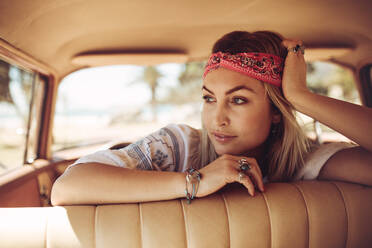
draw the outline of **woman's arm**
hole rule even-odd
[[[297,110],[313,118],[326,125],[347,137],[371,152],[372,152],[372,109],[354,104],[324,96],[315,94],[311,92],[303,92],[302,94],[292,99],[291,102]]]
[[[310,92],[306,86],[306,65],[303,54],[299,53],[289,52],[285,61],[285,65],[283,73],[282,86],[284,96],[297,110],[317,120],[344,135],[362,146],[342,150],[333,155],[324,165],[318,176],[319,180],[338,180],[362,184],[372,186],[372,129],[370,128],[372,121],[372,109],[342,101],[319,95]],[[303,44],[298,40],[285,40],[282,44],[288,48],[294,47],[298,44]]]
[[[51,196],[53,205],[94,204],[117,203],[128,203],[167,200],[185,197],[186,181],[186,173],[174,171],[178,171],[177,163],[181,163],[174,154],[175,145],[179,151],[179,144],[185,144],[184,140],[175,140],[171,137],[183,137],[179,131],[188,128],[183,126],[168,126],[125,148],[118,150],[109,150],[101,151],[82,157],[64,172],[62,176],[57,179],[53,186]],[[216,191],[228,183],[238,180],[238,170],[230,167],[239,166],[238,162],[234,161],[224,156],[200,170],[202,174],[202,179],[196,196],[199,197],[208,195]],[[254,195],[254,186],[247,177],[242,182],[247,188],[251,195]],[[255,173],[255,180],[263,191],[262,176]],[[163,154],[162,159],[156,159],[158,153]],[[172,171],[162,171],[168,169]]]
[[[185,197],[186,179],[186,173],[177,172],[155,171],[151,171],[130,169],[95,163],[87,163],[73,166],[57,179],[53,186],[51,196],[53,205],[95,204],[129,203],[153,201],[168,200],[183,197]],[[220,189],[228,183],[238,182],[244,185],[252,196],[254,196],[255,186],[262,191],[264,191],[264,187],[262,179],[262,174],[255,158],[244,158],[250,162],[252,167],[248,176],[240,178],[239,171],[240,165],[238,161],[243,157],[229,155],[223,155],[211,163],[200,170],[201,176],[201,180],[197,192],[196,197],[202,197],[213,193]]]
[[[283,73],[282,86],[284,96],[297,110],[313,118],[335,130],[349,138],[371,152],[372,152],[372,129],[370,128],[372,123],[372,109],[320,95],[310,92],[306,86],[306,65],[303,54],[299,53],[289,52],[285,61],[285,65]],[[301,41],[295,40],[286,40],[282,42],[285,47],[290,48],[302,43]]]
[[[185,173],[175,172],[138,170],[123,168],[97,163],[88,163],[74,166],[57,179],[52,188],[51,200],[53,205],[95,204],[118,203],[126,203],[164,200],[174,199],[185,196]]]
[[[354,147],[342,150],[336,153],[325,163],[320,172],[318,176],[318,180],[336,180],[357,183],[365,185],[372,186],[372,153],[366,150],[361,147]]]

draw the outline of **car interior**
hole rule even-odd
[[[241,184],[232,184],[209,196],[197,199],[190,204],[183,198],[168,201],[91,205],[51,206],[51,191],[54,181],[79,157],[103,149],[120,149],[170,122],[184,121],[199,128],[201,74],[214,42],[224,34],[236,30],[254,31],[271,30],[288,37],[302,40],[306,48],[305,59],[308,64],[308,86],[316,92],[372,108],[372,1],[330,0],[289,0],[173,1],[81,0],[19,1],[0,0],[0,247],[359,247],[372,247],[372,187],[345,182],[312,180],[283,183],[268,183],[265,192],[250,198]],[[312,119],[302,116],[309,137],[319,143],[352,141]]]

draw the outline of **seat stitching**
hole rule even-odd
[[[98,210],[98,206],[95,206],[94,216],[93,227],[93,232],[94,230],[93,236],[94,234],[93,241],[93,245],[95,248],[97,247],[96,243],[97,233],[97,228],[98,224],[97,226],[98,219],[97,214]]]
[[[347,223],[346,228],[347,236],[346,234],[345,246],[344,246],[345,248],[348,247],[349,233],[349,215],[347,210],[345,198],[343,193],[339,186],[337,186],[337,184],[333,182],[329,182],[334,185],[339,192],[344,203],[344,206],[346,215],[346,219]]]
[[[44,239],[44,247],[47,248],[48,243],[47,241],[48,237],[47,233],[48,229],[49,216],[51,213],[51,209],[49,209],[46,220],[45,232],[44,236],[45,234]]]
[[[308,239],[307,245],[308,243],[307,247],[310,247],[310,219],[308,206],[306,200],[304,196],[304,193],[302,189],[297,184],[294,183],[290,185],[296,186],[295,187],[300,193],[304,202],[305,206],[306,213],[307,217],[307,241]]]
[[[141,205],[143,204],[139,203],[138,204],[139,210],[140,226],[140,247],[143,247],[143,239],[142,241],[143,233],[142,235],[143,225],[142,227],[143,223],[142,214]]]
[[[230,228],[230,220],[229,216],[228,205],[226,201],[225,197],[223,193],[219,194],[222,196],[224,203],[226,213],[228,224],[228,229],[229,247],[231,247],[231,240],[230,233],[231,235]]]
[[[267,210],[268,215],[270,224],[270,247],[273,247],[272,240],[273,242],[272,237],[272,220],[270,214],[270,210],[268,202],[266,198],[266,196],[264,192],[262,192],[262,195],[264,199]]]
[[[184,218],[185,234],[186,247],[188,247],[188,236],[189,238],[188,231],[188,227],[186,219],[185,209],[184,208],[184,204],[183,200],[180,200],[181,205],[182,209],[182,213]]]

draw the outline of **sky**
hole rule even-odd
[[[72,108],[76,110],[93,109],[98,111],[106,109],[109,107],[126,106],[128,107],[141,106],[149,102],[151,98],[151,92],[149,88],[141,79],[143,72],[143,67],[127,65],[120,65],[118,66],[109,66],[84,69],[73,73],[64,78],[60,84],[57,102],[57,113]],[[159,81],[160,85],[170,87],[175,86],[178,81],[178,76],[182,70],[183,65],[177,64],[162,64],[157,67],[164,76]],[[159,89],[160,95],[165,93],[164,87]]]

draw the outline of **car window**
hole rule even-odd
[[[71,74],[64,78],[59,87],[54,124],[53,139],[53,144],[52,148],[54,152],[63,151],[66,155],[66,150],[82,146],[93,145],[99,146],[111,141],[124,142],[132,142],[170,123],[184,123],[200,129],[200,112],[202,100],[200,93],[201,85],[201,76],[204,66],[204,61],[184,64],[163,64],[155,66],[136,66],[130,65],[101,67],[82,70]]]
[[[36,132],[38,121],[38,117],[40,113],[40,97],[38,97],[41,93],[42,84],[38,74],[9,63],[0,59],[0,174],[2,174],[27,163],[31,163],[36,156],[37,142]]]
[[[170,123],[184,123],[197,128],[201,127],[200,113],[202,100],[201,93],[202,77],[205,61],[182,64],[164,64],[156,66],[136,66],[128,65],[100,67],[80,70],[65,77],[59,86],[53,134],[53,152],[59,156],[68,154],[69,149],[91,145],[101,149],[108,142],[132,142]],[[308,63],[308,86],[313,92],[360,104],[352,74],[341,67],[333,64],[321,62]],[[318,140],[345,140],[345,138],[326,127],[299,113],[298,117],[309,136],[315,138],[318,133]]]

